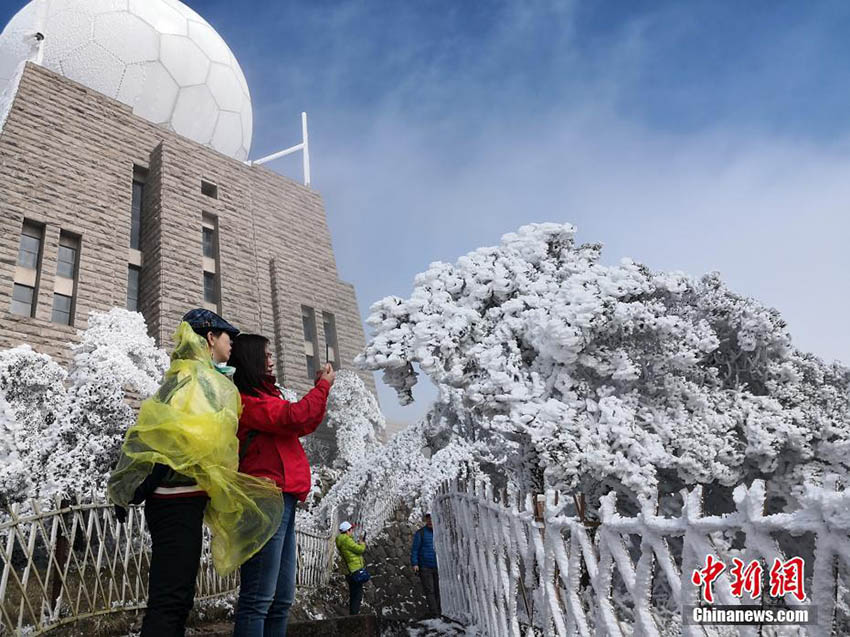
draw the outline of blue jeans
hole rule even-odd
[[[284,493],[284,510],[280,527],[264,547],[240,568],[240,592],[235,620],[234,637],[285,637],[289,611],[295,597],[296,564],[295,510],[296,498],[292,495]]]

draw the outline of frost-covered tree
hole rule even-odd
[[[27,487],[27,473],[18,446],[18,440],[20,433],[17,420],[11,406],[0,393],[0,505],[6,504],[7,494],[24,492]]]
[[[114,465],[126,430],[135,417],[127,395],[143,398],[154,392],[168,363],[168,355],[147,336],[144,320],[140,314],[116,308],[105,313],[92,312],[78,343],[72,346],[73,353],[70,375],[48,356],[34,352],[28,345],[0,352],[0,458],[4,459],[0,474],[0,497],[7,502],[34,496],[42,498],[69,497],[84,488],[102,489],[106,478]]]
[[[115,308],[105,313],[91,313],[87,329],[80,334],[80,341],[72,346],[74,354],[69,375],[70,386],[66,405],[59,423],[57,451],[46,465],[52,491],[64,495],[78,491],[81,484],[90,485],[101,491],[117,459],[126,430],[133,422],[135,414],[127,399],[127,395],[145,398],[155,392],[169,361],[165,351],[156,347],[155,341],[148,334],[142,314],[119,308]]]
[[[358,362],[370,370],[384,370],[384,379],[408,403],[416,378],[414,363],[441,389],[445,408],[457,412],[443,444],[473,443],[479,461],[500,467],[522,489],[550,487],[589,492],[614,488],[631,495],[674,490],[685,484],[733,485],[756,477],[767,478],[776,493],[788,493],[792,485],[830,473],[848,476],[850,429],[848,414],[849,370],[795,349],[779,312],[730,291],[715,273],[696,279],[677,272],[655,272],[626,258],[616,265],[602,264],[599,244],[576,245],[571,225],[534,224],[504,236],[499,246],[478,249],[452,264],[437,262],[417,277],[411,298],[387,297],[373,306],[368,322],[375,332]]]
[[[344,470],[365,456],[379,445],[378,437],[385,431],[386,422],[375,397],[356,373],[348,370],[341,370],[336,374],[336,379],[328,397],[327,414],[327,425],[336,432],[337,454],[333,464],[334,468]]]
[[[349,370],[342,370],[337,373],[335,382],[329,394],[327,408],[327,426],[336,433],[336,454],[333,454],[329,444],[310,436],[301,440],[312,462],[312,487],[307,499],[307,505],[312,510],[347,471],[381,447],[379,437],[385,430],[386,422],[375,397],[356,373]]]
[[[35,352],[27,344],[0,352],[0,505],[21,499],[36,488],[46,465],[57,446],[56,434],[57,426],[67,400],[66,383],[67,373],[47,355]]]
[[[321,501],[312,515],[319,525],[326,524],[331,517],[357,519],[372,537],[379,533],[396,506],[403,502],[411,508],[411,521],[419,520],[439,487],[445,481],[463,473],[469,467],[475,468],[476,455],[472,443],[459,439],[429,455],[432,434],[452,426],[443,420],[454,416],[436,408],[419,422],[394,435],[385,445],[374,445],[360,457],[356,458]]]

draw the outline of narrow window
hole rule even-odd
[[[33,224],[25,223],[23,227],[20,244],[17,264],[22,267],[28,269],[37,270],[40,257],[43,232],[43,228]]]
[[[202,266],[204,277],[204,306],[208,309],[219,312],[220,302],[220,276],[219,272],[220,266],[218,244],[218,222],[216,216],[204,213],[202,217]]]
[[[76,288],[80,239],[75,236],[65,232],[61,232],[58,252],[56,276],[54,283],[54,292],[52,322],[68,325],[73,325],[74,303]]]
[[[142,207],[144,192],[144,183],[134,180],[132,186],[131,226],[130,241],[130,248],[137,250],[141,250],[141,223]]]
[[[139,300],[141,293],[141,274],[143,265],[142,244],[142,232],[143,210],[145,202],[146,183],[149,170],[139,166],[134,166],[133,172],[131,214],[130,243],[128,254],[127,285],[127,291],[126,308],[131,311],[139,311]]]
[[[138,311],[139,296],[139,287],[140,269],[136,266],[130,265],[128,268],[127,295],[127,309],[136,312]]]
[[[25,221],[22,228],[17,261],[17,266],[15,271],[11,310],[14,314],[31,317],[35,316],[38,284],[44,232],[44,227],[29,221]]]
[[[203,180],[201,182],[201,190],[202,194],[211,198],[216,199],[218,198],[217,186],[210,182]]]
[[[66,325],[70,325],[71,323],[73,297],[55,293],[53,303],[52,318],[51,320],[55,323]]]
[[[203,226],[203,254],[205,258],[215,259],[216,256],[215,251],[215,231],[214,227]]]
[[[12,313],[23,316],[33,317],[34,311],[34,287],[24,285],[16,283],[13,286],[12,304],[11,309]]]
[[[218,301],[218,297],[216,289],[216,276],[214,273],[204,272],[204,299],[205,303],[217,306]]]
[[[326,361],[331,363],[335,370],[339,370],[339,361],[337,337],[335,322],[335,318],[332,313],[322,312],[323,319],[324,335],[326,347]]]
[[[319,369],[318,351],[315,312],[313,308],[302,306],[302,318],[305,346],[305,351],[307,374],[308,379],[314,380]]]
[[[72,279],[76,278],[77,251],[76,246],[69,240],[64,243],[60,242],[58,253],[57,276]]]

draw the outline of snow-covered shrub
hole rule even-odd
[[[385,430],[386,422],[375,397],[356,373],[352,371],[343,370],[336,373],[336,379],[328,397],[327,414],[327,425],[336,432],[337,454],[333,464],[334,468],[345,470],[379,445],[378,436]]]
[[[313,436],[302,437],[301,442],[312,464],[312,486],[306,502],[308,508],[313,509],[346,472],[380,447],[379,437],[385,430],[386,422],[375,397],[355,371],[342,370],[337,372],[335,382],[329,393],[326,416],[327,426],[336,433],[336,451],[335,455],[328,443]],[[294,395],[289,400],[298,400]]]
[[[311,464],[311,487],[304,504],[307,509],[310,510],[317,506],[325,495],[339,479],[343,472],[327,464]],[[308,454],[308,458],[312,457]]]
[[[435,409],[419,422],[394,435],[385,445],[375,445],[351,464],[321,501],[314,512],[314,519],[318,525],[327,524],[334,515],[342,519],[357,519],[371,537],[381,532],[386,521],[400,503],[404,502],[411,508],[411,523],[420,520],[440,485],[446,480],[462,474],[469,467],[475,472],[475,460],[483,454],[473,452],[473,443],[458,437],[428,457],[425,452],[433,444],[429,437],[433,431],[442,431],[451,426],[440,409]]]
[[[99,491],[105,488],[105,483],[117,460],[125,432],[136,416],[126,397],[126,391],[144,398],[155,392],[169,361],[167,353],[156,347],[155,341],[148,335],[142,314],[119,308],[114,308],[106,313],[92,313],[78,343],[72,346],[74,354],[69,377],[68,399],[59,424],[59,447],[47,465],[47,474],[52,483],[52,490],[63,495],[78,491],[81,484],[90,485]]]
[[[831,473],[848,476],[850,425],[848,417],[848,369],[796,350],[778,312],[728,290],[716,273],[695,279],[678,272],[655,272],[626,258],[617,265],[602,265],[599,244],[576,245],[571,225],[534,224],[504,236],[499,246],[478,249],[452,264],[436,262],[416,278],[411,298],[388,297],[373,305],[368,322],[375,332],[358,362],[368,369],[384,371],[384,378],[407,403],[416,380],[414,362],[442,391],[443,407],[458,414],[444,439],[449,446],[465,442],[484,462],[497,464],[520,488],[598,491],[613,488],[633,496],[698,483],[734,485],[760,476],[786,495],[791,485]]]
[[[126,391],[142,399],[153,393],[168,363],[168,355],[148,336],[143,318],[140,314],[117,308],[105,313],[90,313],[87,330],[81,332],[79,342],[72,346],[74,354],[69,375],[48,356],[34,352],[28,345],[0,352],[0,456],[8,459],[0,470],[0,497],[7,502],[34,496],[41,498],[66,497],[91,488],[102,489],[115,463],[126,429],[133,423],[134,413],[126,397]]]
[[[27,474],[24,463],[18,448],[20,433],[16,419],[11,406],[0,393],[0,505],[5,504],[7,494],[24,492],[27,488]]]
[[[0,503],[4,504],[21,499],[35,488],[58,444],[57,437],[58,423],[67,400],[65,384],[67,373],[47,355],[35,352],[27,344],[0,352]]]

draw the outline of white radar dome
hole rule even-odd
[[[234,55],[219,34],[196,12],[177,0],[33,0],[19,11],[0,34],[0,92],[7,87],[20,63],[28,59],[36,60],[38,35],[42,34],[41,65],[132,107],[134,114],[239,160],[247,159],[252,137],[252,105],[246,80]]]

